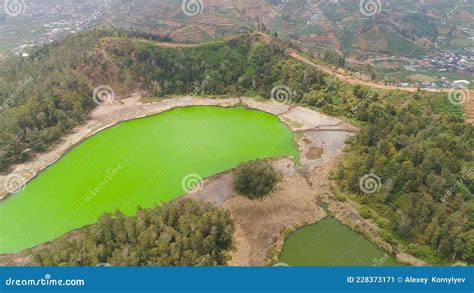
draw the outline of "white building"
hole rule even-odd
[[[452,83],[454,87],[462,87],[464,88],[469,86],[470,84],[470,82],[466,80],[455,80],[457,81],[453,81],[453,83]]]

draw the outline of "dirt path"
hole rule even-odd
[[[175,48],[192,48],[198,46],[199,44],[176,43],[170,42],[160,42],[151,40],[141,39],[130,38],[120,37],[105,37],[101,39],[104,43],[119,42],[137,42],[151,44],[162,47]]]
[[[400,87],[381,84],[372,81],[362,80],[352,76],[349,72],[342,68],[336,69],[328,65],[321,64],[317,64],[305,57],[304,57],[296,51],[291,49],[287,51],[287,55],[297,60],[315,68],[323,72],[328,75],[334,76],[343,81],[353,85],[361,85],[384,90],[399,90],[414,93],[418,92],[418,88],[412,87]],[[198,46],[200,44],[189,44],[166,42],[159,42],[148,40],[125,38],[107,37],[102,39],[105,44],[112,42],[128,42],[132,41],[137,42],[141,42],[153,44],[157,46],[173,48],[190,48]],[[474,124],[474,92],[473,88],[468,90],[469,95],[467,101],[463,106],[463,110],[466,115],[466,121],[469,123]],[[257,33],[263,42],[267,43],[271,43],[271,38],[269,35],[262,33]],[[450,89],[442,89],[441,92],[449,93]],[[103,55],[106,56],[105,50],[102,47]]]
[[[369,81],[365,81],[360,79],[355,78],[349,75],[344,69],[340,69],[336,70],[327,65],[317,64],[306,58],[302,56],[294,50],[288,50],[287,54],[291,57],[297,60],[313,67],[329,75],[334,76],[343,81],[353,85],[362,85],[371,87],[376,88],[388,90],[398,90],[412,92],[417,92],[418,88],[408,87],[402,87],[390,86],[384,85]]]
[[[293,50],[289,50],[287,53],[289,56],[297,60],[313,67],[329,75],[335,76],[339,79],[352,85],[360,85],[386,90],[397,90],[410,92],[415,94],[418,90],[418,88],[410,87],[403,87],[391,86],[380,84],[370,81],[366,81],[352,77],[346,70],[342,69],[336,70],[327,65],[317,64],[306,58],[302,56],[297,52]],[[462,106],[464,112],[466,116],[466,122],[474,125],[474,89],[467,90],[468,96],[465,102]],[[447,94],[453,89],[441,89],[441,91]]]

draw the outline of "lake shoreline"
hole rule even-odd
[[[285,120],[280,116],[287,114],[292,108],[291,106],[282,104],[267,102],[256,101],[255,99],[243,97],[234,98],[199,98],[187,96],[183,97],[175,97],[158,101],[159,102],[141,103],[142,93],[134,93],[130,97],[106,104],[99,105],[88,117],[85,123],[74,128],[70,133],[65,136],[57,143],[49,148],[46,152],[37,154],[31,159],[26,162],[12,166],[10,174],[4,174],[0,175],[0,203],[16,193],[9,193],[6,189],[8,176],[15,175],[19,175],[23,180],[23,185],[27,184],[39,174],[57,161],[65,154],[85,140],[97,134],[102,131],[117,125],[120,123],[152,116],[183,107],[200,106],[211,106],[228,107],[243,106],[251,109],[258,110],[272,114],[276,116],[292,130],[296,132],[304,130],[314,126],[306,123],[308,117],[304,117],[308,113],[300,113],[303,122],[302,126],[291,126],[291,116]],[[340,123],[347,131],[356,132],[358,129],[347,123]],[[337,119],[318,113],[322,119],[336,121]]]
[[[46,153],[47,159],[41,159],[42,154],[38,154],[34,160],[15,166],[14,171],[20,173],[28,169],[28,181],[35,177],[42,171],[54,163],[66,153],[88,138],[99,132],[123,122],[151,116],[182,107],[203,106],[233,107],[240,106],[269,113],[275,115],[288,127],[298,135],[297,144],[305,171],[297,176],[284,177],[284,182],[282,190],[275,192],[278,199],[278,192],[290,194],[301,190],[303,185],[307,184],[309,190],[305,196],[295,198],[294,202],[298,204],[302,202],[310,206],[308,210],[300,206],[298,213],[305,211],[303,216],[290,214],[287,220],[276,225],[264,218],[253,220],[261,220],[269,226],[264,229],[272,229],[272,241],[267,242],[266,237],[258,236],[249,240],[248,227],[242,224],[244,220],[242,206],[247,205],[259,208],[260,203],[251,202],[243,203],[241,198],[233,195],[221,204],[230,211],[237,225],[235,240],[236,249],[231,252],[232,259],[229,265],[269,265],[272,260],[270,252],[284,245],[284,231],[316,223],[327,216],[325,212],[318,209],[313,192],[327,195],[331,192],[329,186],[329,174],[343,153],[342,151],[346,137],[352,136],[358,129],[338,118],[330,117],[305,107],[267,102],[258,101],[251,98],[218,98],[212,99],[188,97],[177,97],[146,104],[141,103],[141,94],[137,93],[129,97],[110,104],[100,106],[90,114],[90,119],[85,124],[77,127],[58,144],[52,147],[50,151]],[[314,148],[323,148],[322,157],[304,156]],[[322,185],[318,186],[317,191],[312,191],[316,185],[311,182],[311,177],[316,177],[316,182],[320,182],[324,178]],[[252,249],[252,245],[256,247],[262,244],[268,248],[264,251]],[[279,215],[272,213],[274,217],[287,217],[288,210]],[[270,206],[280,206],[281,202],[275,200]],[[207,179],[211,181],[223,174],[218,174]],[[5,258],[13,255],[1,255]],[[36,247],[44,247],[46,243]],[[330,202],[337,201],[334,197]],[[75,231],[67,233],[73,235]],[[20,255],[25,252],[21,252],[15,255]],[[343,208],[341,214],[346,211]],[[290,189],[285,191],[286,186]]]

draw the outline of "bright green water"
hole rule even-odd
[[[113,212],[118,209],[129,215],[134,214],[138,206],[146,208],[177,198],[184,193],[182,181],[188,174],[196,174],[204,178],[232,168],[245,161],[261,158],[292,155],[299,156],[294,141],[294,134],[275,116],[259,111],[253,111],[242,108],[193,107],[170,111],[156,116],[127,122],[106,130],[87,140],[74,149],[28,184],[23,191],[0,203],[0,253],[14,253],[56,238],[64,233],[95,222],[99,216],[106,212]]]
[[[289,236],[286,240],[280,258],[280,262],[293,266],[394,266],[399,265],[393,256],[387,254],[358,233],[354,232],[333,218],[326,218],[316,224],[304,227]]]

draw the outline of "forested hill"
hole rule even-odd
[[[362,215],[374,220],[380,227],[385,240],[404,247],[409,252],[433,263],[462,260],[474,263],[474,173],[473,168],[474,126],[464,123],[461,115],[444,111],[440,105],[449,104],[446,94],[412,93],[396,91],[383,91],[345,84],[287,56],[284,52],[288,45],[277,39],[267,40],[253,34],[243,34],[230,39],[187,48],[174,48],[161,46],[151,37],[120,31],[99,30],[71,36],[57,43],[50,44],[36,50],[27,59],[12,58],[5,61],[0,68],[0,95],[3,103],[13,99],[0,114],[0,165],[5,169],[12,163],[27,159],[30,155],[45,148],[79,123],[95,105],[92,98],[92,88],[101,85],[110,85],[118,92],[125,93],[140,90],[148,91],[151,99],[174,94],[193,94],[244,95],[269,99],[274,86],[284,86],[288,89],[286,102],[303,104],[331,115],[343,116],[360,126],[361,132],[350,142],[345,159],[334,175],[341,193],[363,204]],[[384,185],[370,194],[364,193],[359,182],[367,174],[376,174]],[[30,77],[33,81],[19,88],[17,83]]]
[[[32,153],[45,150],[48,144],[57,140],[69,130],[80,122],[95,105],[91,97],[92,93],[85,77],[80,75],[76,69],[78,65],[87,61],[95,52],[95,48],[98,44],[100,33],[95,32],[68,37],[59,42],[52,43],[32,51],[29,58],[11,57],[3,61],[0,67],[0,103],[2,110],[0,114],[0,169],[4,169],[11,164],[21,162],[29,157]]]

